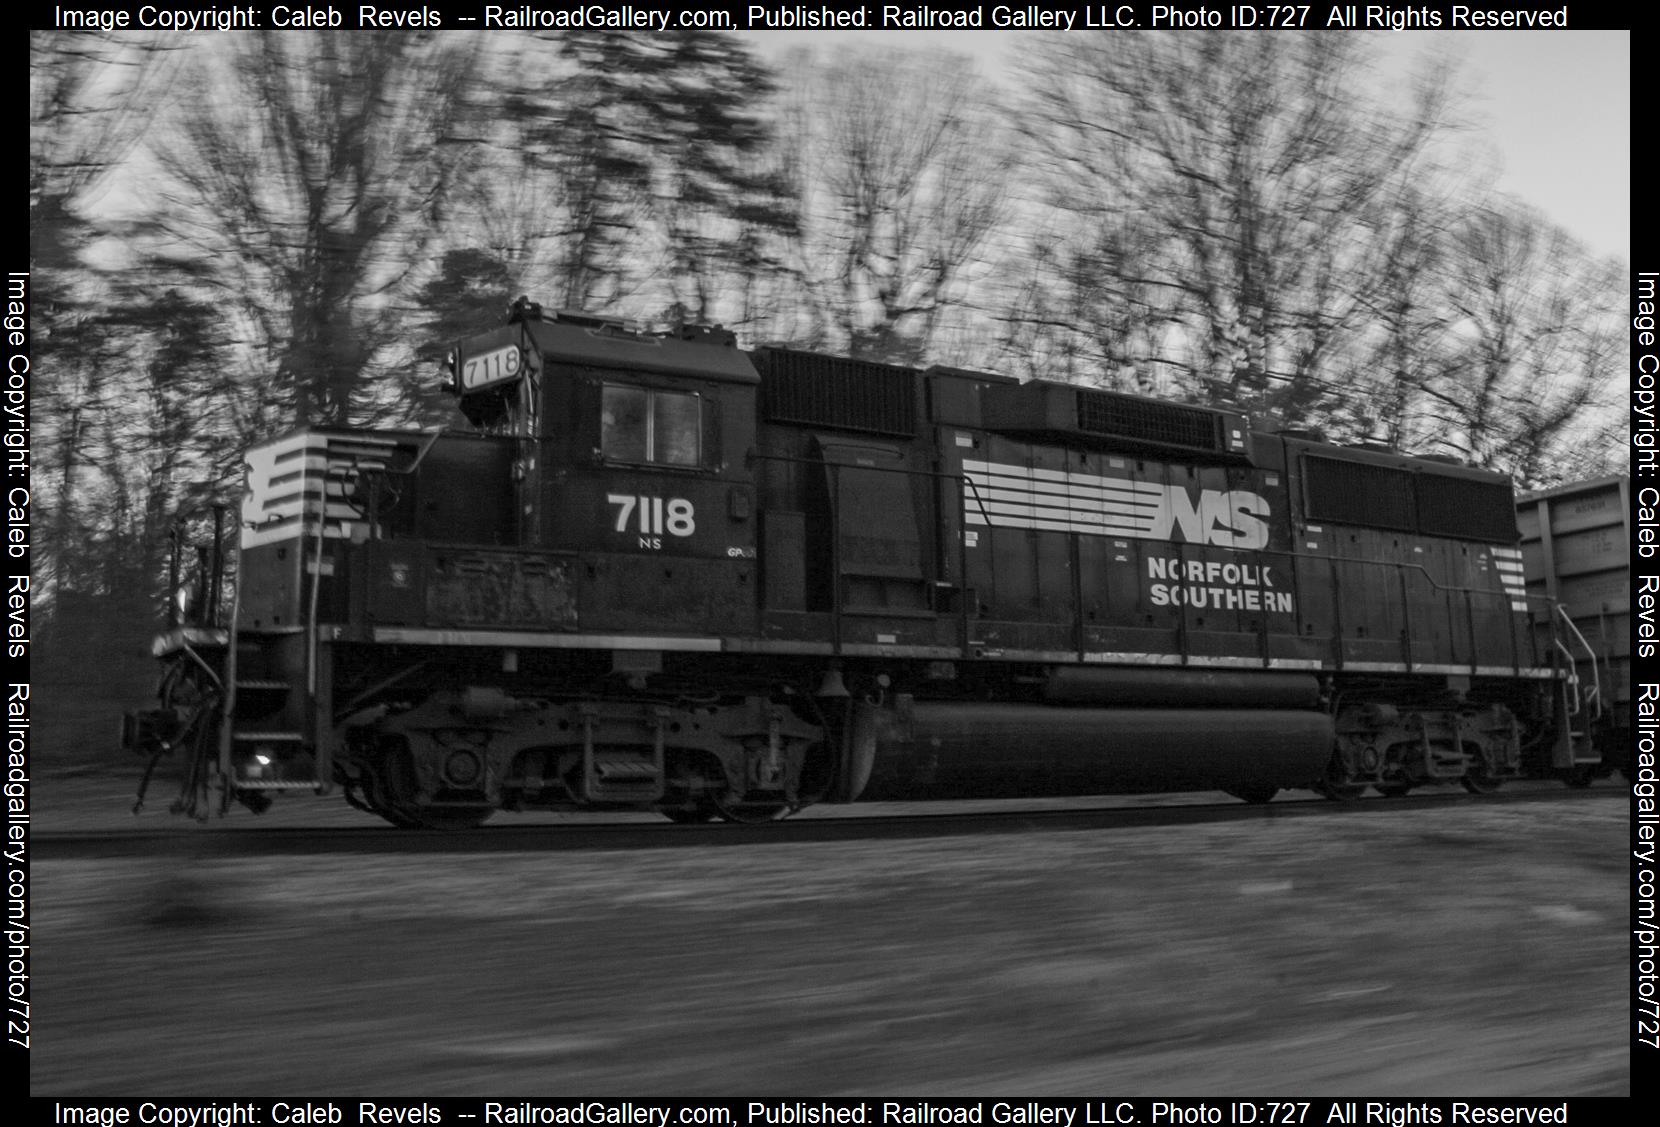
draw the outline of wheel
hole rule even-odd
[[[413,763],[406,749],[390,749],[382,759],[370,785],[364,788],[365,794],[376,813],[398,828],[419,828],[441,830],[462,830],[477,827],[490,818],[495,808],[485,804],[454,806],[421,805],[414,800],[417,793]]]
[[[1349,802],[1359,799],[1365,792],[1367,783],[1352,777],[1342,755],[1334,750],[1324,778],[1312,785],[1313,790],[1331,800],[1342,802]]]
[[[1237,788],[1228,790],[1224,792],[1249,804],[1260,805],[1269,803],[1278,792],[1278,787],[1265,784],[1249,784]]]

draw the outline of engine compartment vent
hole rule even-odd
[[[1416,498],[1420,531],[1424,534],[1511,544],[1519,540],[1513,491],[1508,480],[1484,481],[1425,471],[1416,480]]]
[[[1409,532],[1417,529],[1417,508],[1412,474],[1403,469],[1348,459],[1307,455],[1303,461],[1305,481],[1305,512],[1308,520]]]
[[[999,433],[1135,453],[1178,453],[1203,460],[1251,463],[1252,454],[1248,420],[1241,413],[1190,405],[1169,403],[1138,396],[1034,379],[1021,385],[985,389],[986,427]]]
[[[1198,450],[1221,450],[1218,420],[1216,412],[1194,407],[1158,402],[1131,396],[1088,389],[1077,389],[1078,426],[1082,431]]]
[[[803,425],[908,438],[916,434],[917,372],[909,368],[770,347],[755,354],[756,367],[762,372],[760,410],[763,421]]]
[[[1474,470],[1463,473],[1436,472],[1403,465],[1383,465],[1351,457],[1303,455],[1305,515],[1310,520],[1459,539],[1514,544],[1518,537],[1511,483],[1497,475]]]

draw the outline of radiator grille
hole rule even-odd
[[[1412,474],[1403,470],[1342,460],[1309,456],[1304,459],[1306,487],[1306,512],[1308,519],[1412,532],[1417,528]]]
[[[1207,410],[1171,404],[1152,402],[1141,398],[1088,389],[1077,389],[1077,415],[1079,429],[1086,432],[1192,449],[1219,452],[1224,450],[1216,413]]]
[[[1507,483],[1486,482],[1426,473],[1418,475],[1416,496],[1420,530],[1423,534],[1511,544],[1519,539],[1512,490]]]
[[[767,349],[757,356],[763,376],[760,404],[763,420],[911,438],[916,432],[915,406],[917,373],[910,368],[780,349]]]

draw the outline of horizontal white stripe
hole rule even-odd
[[[1139,530],[1119,528],[1111,529],[1077,520],[1059,520],[1037,519],[998,514],[991,514],[996,519],[988,519],[983,515],[971,512],[966,523],[978,525],[1020,529],[1029,529],[1068,532],[1076,532],[1099,535],[1123,535],[1140,536]]]
[[[975,507],[975,511],[990,516],[1010,516],[1078,523],[1097,529],[1124,529],[1128,535],[1135,530],[1145,530],[1151,526],[1153,515],[1142,518],[1134,515],[1069,509],[1051,506],[1038,506],[999,501]]]
[[[975,472],[963,475],[981,490],[989,488],[1014,489],[1022,492],[1050,496],[1076,497],[1086,499],[1113,497],[1132,502],[1143,499],[1148,503],[1156,503],[1164,491],[1160,486],[1108,479],[1085,477],[1062,482],[1037,482],[1019,475],[985,474]]]
[[[1125,477],[1032,469],[1018,466],[965,460],[962,464],[965,476],[984,481],[999,479],[1004,482],[1019,482],[1032,489],[1048,488],[1119,491],[1157,496],[1163,492],[1163,486],[1157,483],[1137,481]]]
[[[1085,512],[1111,512],[1123,515],[1151,519],[1158,511],[1160,501],[1118,496],[1080,496],[1030,492],[1013,489],[985,488],[974,494],[973,499],[988,506],[1001,503],[1009,503]]]

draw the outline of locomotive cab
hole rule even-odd
[[[708,634],[746,630],[753,626],[755,545],[753,481],[745,456],[754,443],[756,373],[729,333],[666,337],[628,332],[614,323],[564,319],[526,322],[526,345],[537,380],[538,411],[522,442],[515,473],[525,545],[563,554],[579,563],[574,576],[579,625],[584,629]]]

